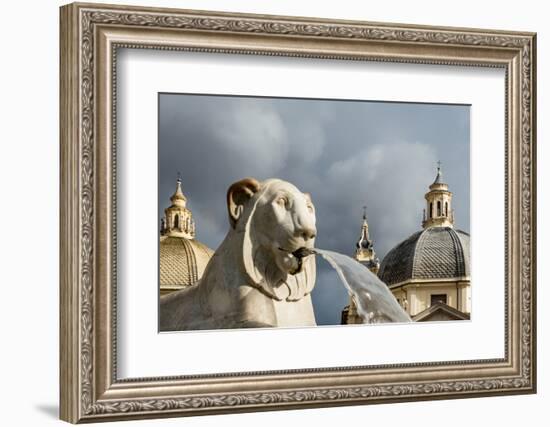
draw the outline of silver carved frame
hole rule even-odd
[[[359,22],[90,4],[72,4],[60,8],[60,78],[61,197],[60,208],[60,418],[73,423],[81,422],[298,408],[527,393],[536,392],[536,293],[535,70],[536,34],[530,33]],[[115,132],[116,128],[116,54],[119,47],[304,57],[365,61],[386,61],[505,68],[506,80],[505,184],[506,188],[505,237],[505,357],[501,359],[279,371],[118,380],[116,372],[116,182]]]

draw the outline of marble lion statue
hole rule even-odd
[[[164,296],[160,300],[160,331],[233,328],[303,326],[314,326],[316,323],[310,294],[315,284],[316,272],[315,257],[311,255],[316,232],[315,209],[309,194],[303,193],[290,183],[279,179],[271,179],[261,182],[251,178],[246,178],[231,185],[227,193],[227,205],[230,226],[227,235],[209,262],[202,277],[196,285]]]

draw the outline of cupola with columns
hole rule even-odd
[[[161,221],[161,227],[160,234],[173,237],[183,237],[189,239],[193,239],[195,236],[195,224],[191,212],[186,206],[187,199],[186,198],[182,191],[181,184],[181,179],[178,173],[175,193],[170,197],[171,205],[165,209],[165,214]]]
[[[441,166],[441,162],[438,162],[437,173],[435,180],[429,187],[429,191],[425,195],[425,199],[427,204],[424,210],[422,225],[424,229],[431,227],[454,227],[454,212],[451,205],[452,199],[452,193],[448,189],[448,185],[443,180],[443,176]]]

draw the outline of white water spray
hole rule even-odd
[[[336,252],[316,248],[311,252],[321,255],[336,271],[342,282],[348,291],[354,298],[357,308],[358,313],[362,318],[364,323],[409,322],[412,320],[399,304],[385,283],[381,281],[378,277],[367,268],[352,258]]]

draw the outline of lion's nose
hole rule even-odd
[[[311,227],[299,227],[297,230],[297,235],[307,241],[308,240],[315,238],[316,234],[316,229]]]

